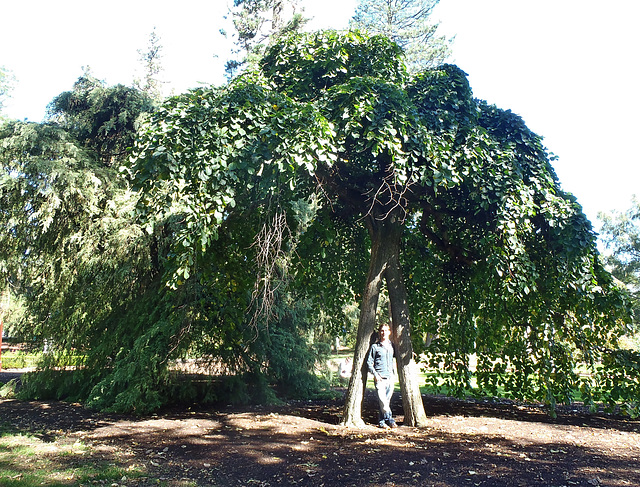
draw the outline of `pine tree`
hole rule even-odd
[[[234,57],[227,62],[225,68],[228,79],[241,72],[243,68],[256,62],[261,56],[266,46],[273,41],[285,34],[299,31],[308,20],[300,12],[298,6],[298,0],[234,0],[234,6],[228,10],[235,32],[232,36],[237,47],[233,51]]]
[[[370,34],[383,34],[398,44],[403,48],[405,55],[405,62],[410,72],[417,72],[442,65],[451,53],[450,45],[454,39],[436,35],[439,23],[431,23],[430,17],[439,0],[360,0],[355,13],[350,23],[351,28],[365,31]]]
[[[161,53],[163,48],[160,37],[157,35],[154,27],[149,37],[148,43],[146,51],[140,49],[137,51],[139,55],[139,60],[144,69],[144,75],[143,79],[135,79],[134,86],[145,93],[155,101],[159,101],[163,99],[162,81],[157,77],[163,70],[161,62],[162,55]]]

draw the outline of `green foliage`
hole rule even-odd
[[[450,157],[454,172],[460,175],[460,183],[437,194],[425,208],[420,221],[424,236],[431,237],[427,244],[419,235],[405,263],[414,283],[429,282],[429,288],[410,287],[415,320],[422,324],[422,336],[436,337],[426,352],[428,366],[451,371],[446,386],[456,394],[465,395],[469,390],[469,356],[477,353],[477,380],[480,394],[493,395],[501,387],[514,399],[543,402],[553,409],[557,403],[571,403],[579,379],[575,371],[582,362],[591,368],[605,360],[601,343],[614,345],[625,330],[627,308],[624,296],[598,261],[594,232],[572,197],[562,192],[538,137],[530,132],[519,117],[483,103],[478,104],[477,119],[481,129],[459,130],[470,120],[468,104],[457,102],[449,86],[444,85],[445,96],[429,95],[427,108],[434,111],[432,100],[441,100],[448,117],[440,115],[437,123],[453,128],[457,146],[463,150],[464,158]]]
[[[270,48],[260,63],[261,70],[279,89],[302,101],[316,100],[319,96],[328,97],[327,101],[319,100],[322,104],[331,102],[332,93],[328,93],[329,89],[350,82],[366,82],[366,76],[394,83],[401,83],[405,76],[405,68],[400,59],[400,49],[396,44],[381,36],[377,36],[369,38],[354,32],[340,34],[330,31],[313,35],[298,35],[286,37]],[[340,91],[336,90],[334,96],[340,95]],[[346,118],[348,114],[339,113]]]
[[[2,251],[1,257],[3,275],[23,299],[27,307],[27,318],[13,327],[13,331],[30,343],[49,343],[53,351],[46,359],[38,381],[44,390],[33,394],[83,398],[90,391],[93,380],[105,373],[116,351],[127,342],[116,342],[127,334],[127,317],[137,298],[144,293],[158,271],[153,265],[151,240],[132,219],[135,200],[119,174],[96,159],[96,153],[82,130],[70,131],[54,123],[38,124],[11,122],[2,126],[0,136],[0,161],[2,168],[0,183],[1,216],[7,232],[0,235]],[[85,359],[78,372],[56,378],[54,368],[64,364],[70,351]],[[100,96],[85,99],[102,107],[119,105]],[[119,144],[132,135],[124,125],[116,138],[123,137]],[[119,101],[119,92],[111,92],[106,98]],[[33,390],[28,384],[37,384],[36,380],[27,382],[25,394]],[[133,112],[127,112],[126,117],[137,118]],[[134,102],[128,109],[135,110],[138,105]],[[60,387],[51,387],[60,381]],[[80,141],[75,135],[84,136]]]
[[[3,351],[2,356],[2,365],[3,369],[18,369],[35,367],[39,359],[39,354],[22,351]],[[7,343],[6,337],[3,338],[3,343]]]
[[[248,73],[223,88],[194,91],[169,101],[147,125],[130,170],[135,184],[143,191],[139,210],[156,229],[171,217],[181,222],[170,248],[166,279],[176,290],[191,278],[210,283],[232,254],[212,249],[249,248],[234,264],[252,276],[238,285],[249,296],[256,271],[246,264],[266,252],[269,269],[259,269],[256,289],[264,291],[275,282],[271,298],[263,292],[253,306],[272,298],[271,311],[258,317],[282,327],[294,301],[303,305],[312,321],[322,320],[322,306],[337,318],[329,326],[339,331],[345,304],[357,298],[366,273],[368,240],[358,220],[373,214],[379,222],[392,213],[401,215],[404,227],[403,264],[408,283],[416,348],[421,349],[417,336],[436,337],[426,352],[430,364],[449,370],[449,390],[461,394],[470,386],[469,355],[479,356],[478,385],[484,392],[504,388],[516,399],[544,401],[551,406],[570,401],[578,378],[574,372],[578,362],[594,366],[604,359],[596,344],[614,344],[623,331],[627,303],[599,262],[592,228],[572,196],[562,192],[542,142],[516,115],[474,100],[464,72],[450,64],[409,78],[402,63],[399,47],[383,36],[328,32],[284,38],[268,49],[256,72]],[[280,327],[265,343],[279,350],[296,341]],[[268,358],[274,379],[284,381],[292,380],[275,356]],[[229,276],[247,275],[229,267]],[[255,336],[266,337],[258,326]],[[287,215],[284,226],[277,215]]]
[[[587,405],[590,405],[594,410],[599,404],[603,404],[609,412],[621,412],[636,418],[640,415],[640,355],[637,351],[621,349],[617,350],[605,349],[603,355],[602,362],[589,370],[590,373],[580,377],[579,384],[581,395]]]
[[[0,214],[7,232],[0,235],[2,271],[26,299],[25,303],[35,312],[41,311],[50,321],[75,322],[96,303],[86,298],[87,282],[107,287],[119,276],[126,275],[126,256],[140,255],[127,245],[140,233],[135,226],[125,226],[132,208],[130,194],[119,180],[108,170],[96,164],[69,134],[55,124],[36,124],[12,121],[0,128],[0,161],[2,168],[0,183],[0,196],[3,210]],[[112,275],[96,280],[93,273],[105,267],[120,269]],[[30,334],[40,335],[38,328],[48,325],[36,322]],[[80,309],[72,306],[74,302],[81,303]],[[78,290],[76,295],[69,293],[69,289]]]
[[[153,108],[153,98],[145,92],[121,85],[109,87],[86,72],[74,85],[73,90],[59,95],[52,101],[48,108],[48,118],[59,123],[67,130],[87,149],[93,151],[95,158],[107,166],[112,166],[127,155],[127,150],[132,147],[138,122],[142,114],[151,112]]]
[[[7,99],[10,97],[10,94],[14,86],[15,78],[12,73],[8,69],[3,66],[0,66],[0,121],[2,117],[1,114]]]
[[[603,222],[602,231],[602,239],[608,251],[605,255],[605,262],[614,277],[623,283],[630,295],[633,307],[634,321],[634,326],[636,334],[640,329],[640,202],[635,198],[629,210],[608,215],[604,214],[599,215]]]
[[[318,357],[309,342],[344,332],[347,307],[362,297],[371,261],[383,271],[401,260],[392,280],[386,275],[392,312],[412,325],[414,350],[424,352],[429,365],[447,370],[447,389],[460,395],[470,388],[469,356],[477,354],[480,393],[503,389],[515,399],[545,401],[549,406],[568,401],[580,380],[575,367],[611,367],[620,384],[633,378],[633,361],[609,360],[605,346],[614,349],[626,327],[626,299],[599,262],[592,229],[574,198],[561,190],[541,141],[515,114],[474,100],[464,72],[449,64],[410,78],[404,66],[400,48],[384,36],[329,32],[285,37],[270,47],[257,67],[222,87],[194,90],[167,100],[140,128],[130,161],[119,149],[130,143],[135,120],[146,111],[145,98],[133,93],[120,117],[121,88],[107,89],[87,78],[54,103],[63,125],[14,123],[2,126],[0,156],[3,165],[0,214],[9,231],[0,237],[3,273],[20,287],[34,320],[22,328],[23,334],[53,344],[42,371],[28,378],[23,392],[33,397],[78,398],[99,409],[147,413],[171,401],[275,402],[278,397],[310,397],[324,387],[312,373]],[[222,377],[219,381],[188,380],[174,370],[177,363],[190,362]],[[637,390],[631,386],[610,399],[632,403]],[[61,371],[71,355],[79,360],[74,371]],[[610,400],[591,392],[593,400]],[[407,283],[407,296],[397,281]]]

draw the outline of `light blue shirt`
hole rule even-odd
[[[388,379],[394,377],[394,366],[393,362],[395,354],[395,348],[392,342],[388,341],[385,343],[377,342],[371,345],[367,360],[368,371],[375,376],[378,375],[384,379]]]

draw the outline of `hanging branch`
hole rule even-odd
[[[264,224],[261,230],[256,236],[252,246],[257,250],[256,255],[257,276],[253,290],[251,304],[254,309],[250,322],[251,326],[257,329],[258,323],[263,321],[268,323],[275,315],[274,308],[278,291],[285,283],[285,271],[286,253],[283,249],[283,242],[286,237],[292,235],[287,223],[286,213],[283,211],[275,214],[271,222]]]

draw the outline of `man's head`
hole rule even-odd
[[[383,340],[390,339],[391,335],[391,329],[388,323],[382,323],[379,325],[378,332],[380,340]]]

